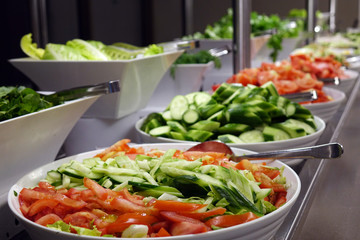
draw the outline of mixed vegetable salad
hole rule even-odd
[[[18,196],[21,211],[26,218],[44,226],[57,230],[85,235],[111,237],[162,237],[201,233],[228,227],[251,221],[274,211],[286,203],[287,185],[282,168],[271,167],[264,164],[255,164],[245,160],[238,163],[230,162],[226,154],[213,152],[190,152],[173,149],[165,151],[155,149],[145,152],[142,147],[129,147],[129,139],[123,139],[92,158],[64,163],[57,169],[49,171],[46,178],[35,187],[22,189]]]
[[[2,86],[4,87],[0,87],[0,121],[2,121],[10,119],[27,114],[49,108],[62,103],[57,101],[55,102],[50,102],[34,90],[23,86],[15,87],[8,87]]]
[[[71,40],[63,44],[47,43],[45,49],[38,48],[36,43],[33,43],[32,34],[30,33],[23,36],[20,43],[21,48],[25,54],[34,59],[41,60],[82,60],[80,61],[89,60],[105,61],[112,60],[127,60],[159,54],[164,52],[163,47],[153,44],[143,48],[124,43],[115,43],[111,45],[106,45],[100,41],[76,39]]]
[[[195,92],[184,95],[178,95],[174,97],[167,108],[162,112],[149,114],[143,121],[140,128],[143,131],[154,137],[159,137],[170,138],[183,141],[190,141],[203,142],[209,140],[218,140],[227,143],[250,143],[283,140],[304,136],[314,133],[317,128],[313,116],[310,111],[298,103],[292,102],[284,97],[280,96],[275,86],[272,82],[268,82],[260,87],[249,84],[246,86],[235,84],[224,83],[220,85],[212,95],[206,92]]]
[[[277,15],[266,15],[257,13],[253,11],[250,18],[251,30],[251,36],[257,36],[263,33],[268,30],[275,30],[276,28],[276,33],[272,34],[267,44],[269,48],[273,50],[270,56],[273,61],[277,60],[278,53],[282,50],[282,42],[284,38],[289,38],[298,37],[304,29],[304,18],[298,18],[294,19],[292,14],[291,18],[282,19]],[[220,20],[216,22],[211,25],[207,25],[203,33],[197,32],[190,36],[182,37],[185,39],[211,39],[215,40],[226,39],[232,39],[233,35],[233,12],[232,8],[227,10],[227,14],[223,16]]]

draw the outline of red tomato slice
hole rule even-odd
[[[114,209],[118,210],[123,213],[144,213],[153,215],[157,215],[158,210],[154,208],[150,207],[148,207],[140,206],[132,202],[127,200],[120,197],[117,197],[113,199],[110,204]]]
[[[134,195],[130,194],[128,190],[126,189],[128,188],[126,188],[122,189],[119,193],[121,197],[122,196],[125,199],[131,202],[140,206],[145,206],[145,205],[142,199],[145,197],[143,197],[138,195]]]
[[[102,200],[106,200],[108,196],[108,191],[96,182],[88,178],[84,178],[84,186],[91,190],[98,198]]]
[[[299,88],[299,90],[306,90],[313,89],[316,85],[316,79],[312,78],[311,75],[307,74],[304,78],[300,78],[295,80],[295,81]]]
[[[38,200],[30,206],[28,213],[29,216],[33,216],[38,213],[45,209],[49,208],[52,209],[58,205],[60,203],[56,200],[52,199],[42,199]]]
[[[215,217],[205,222],[206,225],[210,227],[213,226],[221,227],[226,228],[224,227],[229,227],[247,222],[251,221],[257,218],[258,218],[255,214],[251,212],[249,212],[239,215],[224,215]]]
[[[49,214],[48,214],[44,216],[43,216],[34,222],[37,222],[35,223],[39,224],[43,226],[46,226],[50,224],[52,224],[58,221],[62,220],[60,217],[55,214],[51,213]]]
[[[226,211],[226,209],[221,207],[216,207],[218,208],[215,208],[205,212],[181,212],[181,216],[182,215],[196,219],[201,220],[203,220],[209,217],[217,215],[221,215],[225,213]]]
[[[286,195],[288,193],[284,192],[280,192],[277,194],[277,198],[275,202],[274,206],[278,208],[282,206],[282,205],[286,203],[287,200]]]
[[[155,237],[167,237],[172,235],[166,230],[167,229],[162,228],[155,234]]]
[[[298,91],[298,87],[296,83],[294,81],[288,80],[276,80],[278,81],[274,81],[274,83],[279,93],[280,94],[284,94],[293,93]]]
[[[191,212],[196,211],[207,206],[206,204],[202,204],[188,203],[176,201],[168,200],[157,200],[151,205],[155,208],[161,211],[165,211],[182,212]]]
[[[106,227],[106,232],[111,234],[113,233],[117,233],[122,232],[131,225],[134,224],[138,224],[147,225],[151,230],[151,225],[159,220],[156,217],[145,214],[135,213],[126,213],[119,216],[116,221],[110,224]]]
[[[260,188],[271,188],[276,192],[286,192],[284,185],[276,183],[273,182],[271,178],[270,178],[266,175],[263,173],[259,171],[255,171],[257,172],[253,172],[254,177],[256,180],[256,181],[261,183],[260,186]]]
[[[259,168],[259,172],[260,171],[266,175],[271,179],[273,179],[282,173],[281,172],[279,169],[274,169],[262,166],[260,166]]]
[[[196,224],[204,224],[201,221],[193,218],[184,216],[175,212],[167,211],[160,211],[160,215],[166,219],[172,222],[188,222]]]
[[[208,231],[208,228],[203,224],[199,224],[188,222],[176,222],[178,223],[173,223],[170,230],[171,235],[174,236],[190,234],[196,234],[206,232]]]
[[[80,211],[82,212],[77,212],[72,214],[68,214],[63,220],[64,222],[72,225],[81,227],[90,228],[93,221],[94,221],[98,218],[96,215],[86,211]]]

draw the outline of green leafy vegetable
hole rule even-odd
[[[147,47],[138,47],[130,44],[122,43],[115,43],[111,45],[106,45],[100,41],[90,40],[74,39],[69,41],[65,44],[48,43],[45,47],[45,49],[37,48],[37,44],[32,42],[31,33],[29,33],[22,37],[20,45],[24,53],[33,59],[44,60],[54,60],[75,61],[94,60],[98,61],[117,60],[127,60],[136,58],[138,55],[149,56],[159,54],[164,52],[163,47],[153,44],[152,44]]]
[[[177,65],[180,64],[205,64],[209,62],[213,61],[214,63],[215,68],[221,68],[221,62],[219,58],[217,57],[212,56],[208,51],[204,50],[200,50],[199,52],[195,53],[189,53],[185,52],[178,58],[176,60],[173,64],[170,69],[170,73],[173,78],[175,78],[175,74]]]
[[[33,89],[21,86],[19,87],[0,87],[0,121],[7,120],[16,117],[34,112],[51,107],[61,103],[55,103],[47,101],[39,94]]]

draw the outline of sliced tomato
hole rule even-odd
[[[48,208],[52,209],[58,205],[60,203],[56,200],[52,199],[40,199],[33,203],[30,207],[28,213],[29,216],[33,216],[38,213]]]
[[[106,227],[106,232],[111,234],[113,233],[117,233],[122,232],[131,225],[134,224],[138,224],[147,225],[150,229],[152,224],[158,221],[156,217],[145,214],[137,213],[126,213],[119,216],[116,221],[110,224]]]
[[[199,204],[182,202],[170,200],[156,200],[152,205],[152,206],[160,211],[164,211],[183,212],[191,212],[199,210],[207,206],[206,204]]]
[[[206,232],[208,231],[208,229],[205,224],[199,224],[188,222],[175,222],[177,223],[173,223],[170,230],[170,234],[173,236],[176,236],[190,234],[196,234]]]
[[[155,235],[155,237],[166,237],[171,236],[171,235],[165,228],[161,228]]]
[[[287,200],[286,195],[288,193],[284,192],[279,192],[277,195],[277,196],[274,206],[278,208],[282,206],[282,205],[286,203]]]
[[[167,211],[160,211],[160,215],[166,219],[172,222],[188,222],[196,224],[203,224],[203,222],[197,219],[185,216],[182,215],[175,212]]]
[[[145,206],[144,201],[143,203],[143,198],[145,197],[138,195],[133,194],[135,195],[130,194],[128,190],[126,189],[128,188],[126,188],[122,189],[119,193],[119,195],[123,197],[125,199],[140,206]]]
[[[157,222],[153,224],[151,225],[153,226],[151,226],[154,232],[158,232],[161,228],[168,229],[170,228],[170,222],[168,221],[160,221],[158,222]]]
[[[158,210],[152,207],[148,207],[140,206],[128,200],[124,199],[120,197],[117,197],[113,199],[110,204],[113,208],[123,213],[146,213],[152,215],[157,215],[158,211]]]
[[[90,228],[93,222],[94,221],[98,218],[96,215],[91,213],[87,211],[82,211],[71,214],[68,214],[63,220],[65,223],[81,227]]]
[[[94,156],[94,157],[98,157],[102,159],[104,161],[110,157],[111,157],[118,152],[126,151],[131,148],[128,145],[128,143],[131,141],[128,139],[122,139],[100,153]]]
[[[269,177],[271,179],[273,179],[282,173],[281,172],[279,169],[275,168],[271,168],[263,166],[260,165],[258,169],[263,173]]]
[[[313,89],[316,85],[316,79],[312,78],[310,74],[308,74],[304,76],[306,77],[296,79],[295,81],[298,86],[299,90],[306,90]]]
[[[294,81],[290,80],[275,80],[274,83],[280,95],[281,94],[285,94],[294,93],[298,91],[298,86]]]
[[[47,199],[53,198],[52,197],[53,194],[51,194],[44,192],[40,192],[33,189],[29,189],[26,188],[22,189],[20,193],[19,198],[20,201],[31,202],[36,200],[48,198]]]
[[[225,213],[226,211],[226,209],[221,207],[217,207],[205,212],[181,212],[181,215],[196,219],[201,220],[203,220],[209,217],[211,217],[217,215],[221,215]]]
[[[252,171],[253,169],[253,165],[249,160],[245,159],[243,160],[242,160],[235,165],[236,168],[240,170],[247,170]]]
[[[263,173],[259,171],[255,171],[257,172],[253,172],[254,177],[258,183],[259,181],[260,183],[260,188],[271,188],[276,192],[286,192],[286,189],[284,185],[278,183],[274,183],[271,178],[266,175]]]
[[[102,200],[106,200],[108,196],[108,191],[96,182],[90,179],[85,177],[83,181],[84,181],[84,186],[91,190],[98,198]]]
[[[227,215],[217,216],[205,222],[206,225],[210,227],[213,226],[222,227],[222,228],[234,226],[240,224],[251,221],[257,218],[258,218],[255,214],[251,212],[249,212],[239,215]]]
[[[58,221],[59,221],[63,220],[58,216],[55,214],[52,213],[45,215],[40,218],[34,222],[37,222],[35,223],[42,225],[42,226],[46,226],[50,224],[52,224]]]

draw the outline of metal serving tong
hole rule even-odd
[[[87,96],[94,96],[101,95],[118,92],[120,91],[120,80],[114,80],[110,81],[94,85],[83,86],[79,87],[72,88],[56,92],[52,94],[47,95],[43,94],[42,95],[46,100],[54,102],[59,101],[59,102],[72,100]]]
[[[280,95],[294,102],[304,102],[317,100],[318,96],[316,91],[315,90],[311,90],[309,91],[296,93],[286,94]]]
[[[226,45],[221,47],[209,49],[208,51],[212,56],[216,57],[220,57],[224,55],[226,55],[232,52],[231,51],[230,46]]]
[[[287,160],[296,159],[330,159],[339,158],[343,154],[344,150],[342,145],[338,143],[330,143],[308,147],[288,149],[271,151],[257,153],[253,154],[235,155],[231,148],[225,144],[221,142],[213,141],[208,141],[196,145],[188,149],[187,151],[215,152],[224,153],[230,155],[230,159],[235,162],[238,162],[244,159],[251,160],[263,160],[268,159],[272,160],[279,159]]]
[[[170,42],[159,43],[158,45],[162,46],[164,48],[164,52],[167,52],[177,50],[189,50],[197,48],[201,45],[200,44],[199,40],[195,40],[177,40]]]
[[[341,79],[339,77],[336,77],[332,78],[326,78],[318,79],[323,82],[324,82],[324,85],[340,85],[341,83]]]

